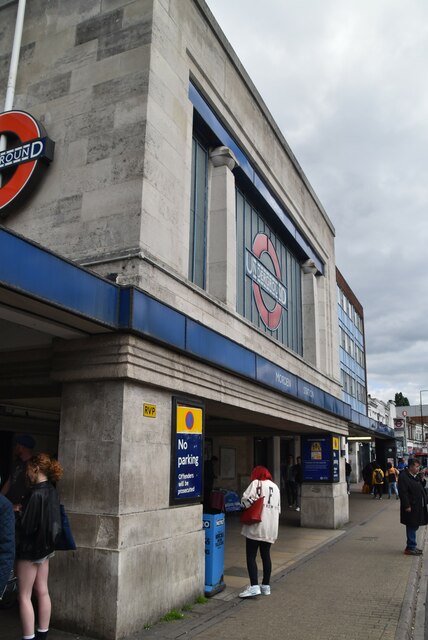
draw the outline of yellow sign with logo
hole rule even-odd
[[[339,450],[339,438],[335,437],[333,437],[332,440],[332,446],[334,450]]]
[[[143,413],[144,417],[152,418],[156,418],[156,405],[143,403]]]

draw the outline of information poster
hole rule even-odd
[[[339,482],[339,437],[329,434],[318,436],[302,436],[302,450],[303,480],[307,482]]]
[[[203,450],[203,407],[189,404],[182,404],[176,400],[173,407],[173,420],[172,439],[173,443],[172,470],[171,503],[178,504],[185,501],[199,501],[202,496]]]

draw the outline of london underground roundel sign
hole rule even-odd
[[[282,276],[280,264],[276,251],[270,238],[264,233],[258,233],[253,240],[252,251],[246,250],[246,274],[251,278],[252,282],[253,293],[257,308],[261,318],[266,327],[272,331],[276,329],[280,323],[283,311],[287,306],[287,290],[282,281]]]
[[[47,164],[53,160],[54,142],[49,139],[43,126],[29,114],[24,112],[15,110],[6,112],[0,114],[0,136],[6,136],[6,149],[0,152],[0,217],[22,201],[36,184]]]

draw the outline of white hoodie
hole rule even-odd
[[[250,539],[274,543],[278,536],[278,530],[279,516],[281,511],[280,504],[280,492],[278,486],[270,480],[253,480],[242,496],[242,505],[247,508],[261,495],[257,488],[261,485],[261,494],[264,498],[264,503],[261,522],[250,525],[243,525],[241,534]]]

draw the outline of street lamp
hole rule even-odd
[[[422,401],[422,393],[424,393],[428,392],[428,390],[420,390],[420,408],[421,424],[422,427],[423,423],[423,418]]]

